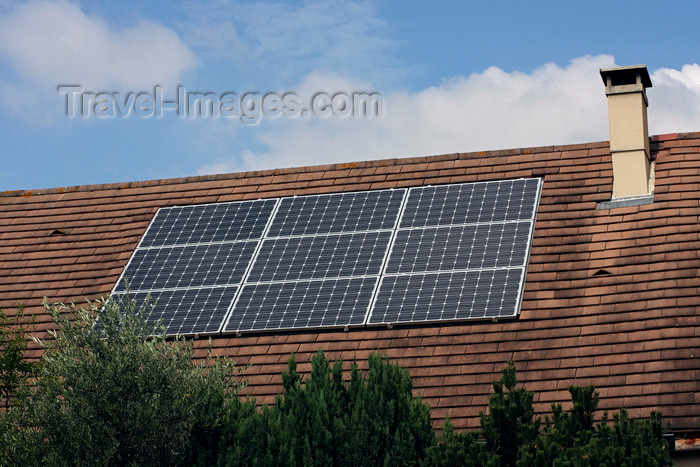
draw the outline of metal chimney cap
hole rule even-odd
[[[604,69],[600,69],[601,78],[607,87],[614,86],[619,86],[641,84],[645,89],[653,86],[646,65],[634,65],[632,66],[619,67]]]

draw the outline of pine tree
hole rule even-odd
[[[501,379],[492,383],[495,392],[489,396],[488,413],[480,413],[482,433],[486,443],[487,450],[498,458],[501,466],[511,466],[515,464],[520,446],[529,444],[536,438],[540,420],[534,418],[533,400],[534,394],[521,387],[517,387],[516,367],[511,360],[502,371]]]
[[[330,362],[320,350],[312,360],[312,370],[307,380],[303,383],[294,356],[290,358],[287,371],[282,374],[283,393],[278,397],[274,406],[265,408],[259,413],[246,407],[247,420],[237,417],[232,418],[224,431],[220,448],[222,454],[221,465],[287,465],[291,466],[362,465],[418,465],[434,442],[434,435],[430,424],[429,407],[413,396],[409,373],[377,354],[370,354],[368,376],[364,378],[356,363],[352,364],[349,383],[343,381],[342,361]],[[257,445],[257,452],[240,447],[240,443]]]

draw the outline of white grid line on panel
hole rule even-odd
[[[256,242],[261,239],[254,238],[254,239],[226,240],[219,241],[203,242],[183,243],[162,245],[150,246],[139,246],[135,249],[141,251],[152,250],[165,249],[175,247],[194,247],[199,246],[218,245],[222,245],[236,243],[252,242]]]
[[[381,232],[389,232],[393,230],[392,228],[385,228],[383,229],[369,229],[349,230],[334,232],[326,232],[310,234],[281,235],[274,235],[265,237],[264,240],[272,240],[295,239],[302,238],[335,236],[339,235],[356,234],[374,233]]]
[[[193,290],[203,290],[237,287],[241,284],[238,283],[231,284],[223,284],[208,286],[197,286],[173,287],[153,289],[149,289],[129,290],[131,295],[146,293],[171,292]],[[126,295],[126,291],[118,291],[113,294],[119,296]]]

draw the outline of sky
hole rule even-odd
[[[598,69],[646,63],[654,86],[648,90],[650,134],[700,131],[700,4],[696,1],[575,2],[375,1],[254,2],[250,1],[28,1],[0,0],[0,191],[32,190],[379,159],[608,140],[607,105]],[[207,94],[211,100],[202,107],[196,99]],[[369,114],[360,100],[372,98]]]

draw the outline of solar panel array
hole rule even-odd
[[[169,334],[193,334],[451,320],[457,319],[513,317],[518,314],[541,183],[539,179],[511,180],[332,194],[165,208],[159,210],[125,269],[112,294],[122,296],[127,293],[141,303],[149,296],[154,306],[150,320],[162,319]]]

